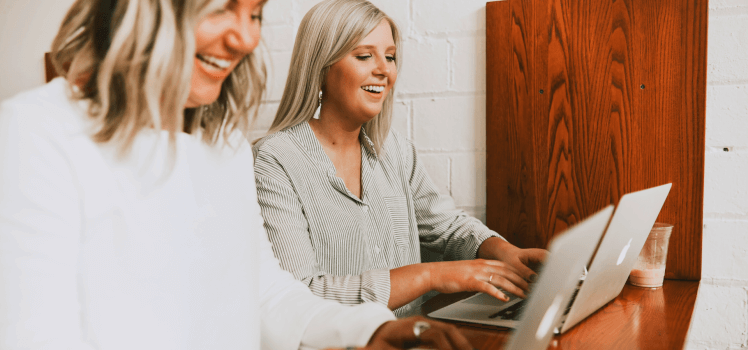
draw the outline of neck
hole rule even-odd
[[[350,121],[343,118],[336,118],[334,113],[325,113],[324,104],[320,114],[320,119],[313,119],[309,120],[309,124],[319,141],[328,147],[341,148],[356,147],[357,149],[360,145],[359,137],[361,130],[362,124]]]

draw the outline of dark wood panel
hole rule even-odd
[[[521,247],[544,247],[553,236],[607,205],[617,203],[623,194],[671,182],[673,188],[658,220],[675,224],[668,261],[667,279],[700,279],[703,185],[707,1],[645,0],[582,1],[578,0],[509,0],[487,3],[487,224]]]
[[[627,349],[653,350],[674,349],[683,349],[690,324],[699,285],[699,282],[666,280],[662,288],[654,289],[636,287],[627,284],[619,296],[566,333],[555,337],[548,349],[570,350]],[[512,333],[506,328],[477,325],[466,323],[453,322],[477,349],[501,349],[507,342]],[[442,294],[433,298],[423,305],[422,310],[424,315],[469,296],[474,293],[459,293],[455,294]]]
[[[46,82],[50,82],[50,81],[58,76],[59,76],[52,62],[51,58],[51,54],[52,53],[48,52],[44,54],[45,68],[45,76]]]

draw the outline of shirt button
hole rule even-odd
[[[364,205],[362,208],[363,212],[366,213],[367,213],[369,209],[367,205]]]
[[[379,254],[380,253],[380,249],[378,245],[375,245],[374,248],[375,254]]]

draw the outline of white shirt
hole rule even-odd
[[[14,97],[0,105],[0,349],[285,349],[364,345],[379,325],[395,317],[385,307],[371,303],[352,308],[314,297],[307,287],[280,268],[268,242],[257,202],[250,145],[243,141],[232,147],[209,146],[194,136],[179,133],[172,159],[166,131],[141,131],[128,157],[120,159],[112,145],[93,143],[85,102],[70,102],[68,83],[60,77],[45,86]]]

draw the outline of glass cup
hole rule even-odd
[[[637,262],[631,272],[628,280],[630,284],[642,287],[660,287],[663,283],[665,272],[669,239],[672,231],[673,225],[664,223],[655,223],[638,257]]]

